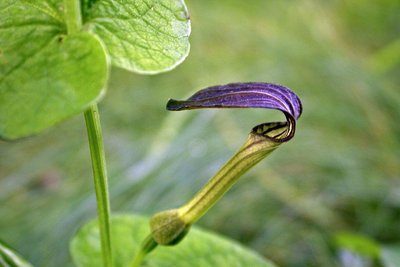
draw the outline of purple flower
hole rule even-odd
[[[192,96],[188,100],[182,101],[170,99],[167,104],[167,109],[174,111],[204,108],[259,108],[276,109],[281,111],[285,114],[287,121],[283,123],[267,123],[259,125],[253,128],[254,133],[260,134],[277,142],[283,142],[287,141],[293,137],[295,130],[296,121],[300,116],[302,112],[302,105],[298,96],[288,88],[278,84],[255,82],[248,83],[233,83],[209,87],[199,91]],[[285,133],[282,132],[279,136],[271,136],[267,134],[274,129],[287,127]]]
[[[286,117],[286,121],[263,123],[253,128],[246,141],[235,155],[234,154],[191,200],[179,208],[165,211],[155,214],[150,221],[151,236],[147,239],[149,248],[152,244],[173,245],[181,241],[189,230],[190,226],[205,214],[236,182],[241,176],[272,152],[284,142],[290,140],[295,132],[296,120],[301,116],[302,106],[299,97],[289,89],[283,86],[269,83],[232,83],[225,85],[209,87],[199,91],[185,101],[169,100],[166,108],[173,111],[203,108],[261,108],[276,109],[282,111]]]

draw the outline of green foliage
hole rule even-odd
[[[0,4],[0,51],[0,136],[7,139],[14,139],[37,133],[59,121],[80,112],[86,108],[100,97],[107,82],[108,72],[107,60],[104,48],[100,41],[91,34],[82,32],[72,35],[65,35],[65,27],[59,10],[52,5],[54,1],[38,3],[34,1],[18,1],[6,0]]]
[[[47,43],[21,58],[19,50],[14,47],[6,47],[16,53],[8,53],[7,61],[18,63],[8,69],[1,82],[0,105],[0,136],[9,139],[14,139],[37,133],[59,121],[80,112],[99,99],[103,92],[107,79],[108,66],[103,46],[96,37],[88,33],[80,33],[72,35],[62,35],[50,37]],[[36,39],[28,41],[35,43]],[[5,64],[7,69],[9,64]],[[10,42],[14,41],[10,38]]]
[[[273,267],[273,264],[263,259],[258,255],[244,248],[231,240],[226,239],[194,227],[191,232],[179,245],[172,247],[160,247],[146,257],[145,262],[145,266],[152,267],[177,266],[191,266],[195,267],[206,266],[235,266]],[[115,267],[125,267],[129,265],[135,252],[139,249],[140,243],[149,233],[148,218],[128,215],[120,215],[112,217],[112,235],[114,247],[114,258]],[[99,249],[99,241],[97,221],[92,221],[81,228],[71,243],[70,247],[72,256],[75,263],[78,267],[96,267],[100,266],[101,255]]]
[[[15,252],[10,248],[2,242],[0,240],[0,266],[3,267],[33,267],[23,259]]]
[[[189,50],[188,38],[190,31],[189,19],[183,2],[178,0],[150,1],[135,1],[134,6],[125,1],[90,1],[82,2],[84,10],[83,27],[87,32],[83,32],[66,35],[65,19],[62,10],[62,1],[50,0],[41,2],[26,0],[5,0],[0,3],[0,82],[0,137],[7,139],[15,139],[37,133],[68,117],[83,111],[91,104],[97,102],[104,93],[109,73],[109,64],[107,60],[107,53],[111,54],[111,60],[118,66],[133,71],[145,73],[156,73],[172,69],[185,58]]]
[[[95,3],[87,12],[87,16],[84,21],[86,25],[85,26],[99,36],[104,42],[112,58],[113,64],[128,70],[141,73],[158,73],[161,71],[168,71],[184,60],[189,51],[189,44],[188,39],[190,32],[189,16],[182,0],[161,0],[156,1],[152,0],[128,1],[100,0]]]

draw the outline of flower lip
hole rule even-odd
[[[276,109],[289,114],[296,120],[299,118],[302,112],[302,105],[298,96],[288,88],[281,85],[269,83],[253,82],[247,83],[233,83],[209,87],[199,91],[186,100],[185,101],[181,101],[170,99],[167,105],[167,110],[180,110],[206,108],[259,108]]]
[[[274,138],[269,136],[264,136],[275,141],[282,142],[287,141],[293,137],[295,129],[296,120],[301,116],[302,110],[302,105],[298,96],[288,88],[279,84],[256,82],[250,82],[246,83],[232,83],[224,85],[219,85],[206,88],[197,92],[186,100],[182,101],[170,99],[167,104],[167,109],[174,111],[207,108],[263,108],[280,110],[285,114],[287,122],[287,127],[286,136],[278,138]],[[252,131],[258,134],[257,128],[263,125],[268,125],[268,123],[255,126]]]

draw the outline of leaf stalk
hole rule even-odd
[[[80,0],[64,0],[64,7],[65,21],[67,28],[67,32],[68,34],[72,34],[77,32],[81,30],[82,24],[81,8]]]

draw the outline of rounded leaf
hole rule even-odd
[[[99,0],[94,3],[93,6],[84,12],[84,18],[86,26],[99,36],[104,42],[112,59],[112,63],[117,66],[134,72],[152,74],[170,70],[183,61],[189,52],[190,19],[185,5],[182,0],[140,0],[136,1],[108,0]]]
[[[108,77],[108,66],[105,52],[101,43],[96,37],[88,33],[81,33],[67,36],[61,35],[53,37],[44,46],[33,53],[25,56],[21,63],[0,76],[0,137],[7,139],[15,139],[31,135],[39,132],[70,116],[81,112],[102,95]]]
[[[104,47],[98,37],[89,32],[82,32],[66,36],[63,14],[60,10],[62,2],[54,0],[41,1],[25,0],[27,1],[2,0],[0,4],[0,64],[0,137],[7,139],[15,139],[35,134],[70,116],[78,113],[84,110],[101,96],[106,85],[108,74],[108,62]]]
[[[171,247],[159,247],[145,257],[146,267],[161,267],[172,266],[176,267],[185,266],[197,267],[214,266],[273,267],[273,264],[265,260],[255,253],[243,247],[235,242],[197,228],[193,227],[192,231],[182,242],[175,246]],[[150,231],[148,223],[148,219],[139,216],[125,215],[121,215],[112,217],[112,232],[114,256],[114,267],[124,267],[128,266],[144,238],[148,235]],[[79,267],[96,267],[101,266],[101,259],[99,233],[97,221],[92,221],[81,228],[70,244],[70,250],[75,264]]]

